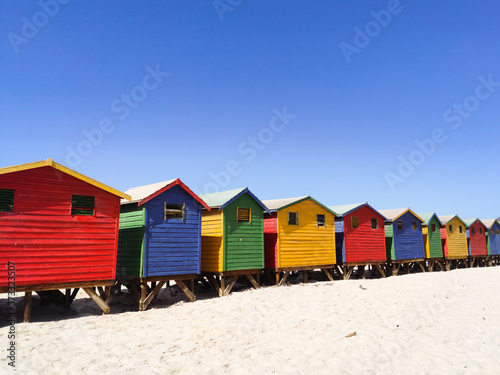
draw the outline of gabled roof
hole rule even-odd
[[[479,221],[482,225],[486,227],[486,225],[478,218],[473,218],[469,219],[465,219],[463,220],[467,228],[468,228],[473,225],[476,221]]]
[[[457,215],[446,215],[444,216],[439,216],[439,218],[443,225],[445,225],[450,221],[454,219],[455,217],[459,220],[465,225],[467,224]]]
[[[441,227],[443,224],[439,218],[435,213],[419,213],[418,216],[422,219],[424,224],[427,225],[428,225],[434,216],[439,223]]]
[[[267,207],[263,204],[261,200],[256,197],[247,187],[243,188],[235,189],[232,190],[214,193],[206,194],[202,194],[198,196],[207,203],[209,207],[214,208],[219,208],[219,210],[222,210],[228,205],[243,195],[246,194],[250,195],[267,213],[270,213]]]
[[[129,202],[122,200],[122,204],[134,203],[138,203],[138,207],[142,205],[159,195],[175,186],[179,185],[181,187],[190,195],[202,205],[206,209],[210,210],[210,208],[206,202],[205,202],[188,187],[178,178],[174,179],[156,183],[132,188],[125,192],[131,196],[131,202]]]
[[[418,215],[409,208],[400,208],[402,209],[397,209],[379,210],[380,213],[387,218],[388,221],[393,221],[397,219],[401,216],[408,212],[409,212],[422,222],[425,222]]]
[[[310,200],[317,204],[326,210],[330,212],[335,215],[338,215],[333,210],[325,206],[313,198],[309,196],[304,196],[302,197],[290,198],[270,200],[263,200],[264,205],[272,212],[276,212],[282,210],[306,200]]]
[[[87,183],[124,199],[130,200],[131,199],[129,195],[106,185],[82,174],[55,162],[51,158],[47,159],[47,160],[29,163],[8,167],[0,168],[0,175],[28,170],[45,167],[51,167],[62,172]]]
[[[485,226],[489,229],[496,223],[498,223],[500,226],[500,222],[498,220],[494,219],[483,219],[482,221]]]
[[[388,219],[379,212],[372,207],[366,202],[365,203],[361,203],[345,205],[331,206],[329,206],[330,209],[336,212],[337,216],[341,217],[346,215],[362,207],[366,206],[376,212],[381,216],[382,216],[384,220]]]

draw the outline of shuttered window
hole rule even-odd
[[[185,203],[181,204],[170,204],[166,202],[164,202],[164,220],[184,220],[185,214]]]
[[[496,232],[497,236],[499,234],[499,230],[497,228]]]
[[[436,230],[436,225],[435,224],[431,224],[431,228],[432,232],[435,232]]]
[[[472,234],[475,234],[475,229],[476,228],[472,227]]]
[[[13,212],[14,198],[15,193],[14,190],[6,189],[0,189],[0,212]]]
[[[351,216],[351,227],[354,228],[358,228],[359,226],[359,224],[358,217],[354,216]]]
[[[483,233],[482,228],[479,229],[481,236]]]
[[[463,230],[462,226],[459,226],[459,233],[462,233],[463,231]]]
[[[415,232],[417,229],[417,223],[416,222],[412,222],[412,228]]]
[[[378,227],[378,223],[376,218],[371,218],[371,228],[373,229],[377,229]]]
[[[298,212],[288,212],[288,225],[298,225]]]
[[[241,208],[237,207],[237,222],[250,222],[251,220],[251,208]]]
[[[323,214],[317,214],[317,226],[320,227],[324,227],[326,226],[325,219],[325,215]]]
[[[452,233],[453,233],[453,226],[451,225],[449,225],[449,232]]]
[[[72,200],[71,215],[86,216],[93,216],[95,211],[95,196],[73,195]]]
[[[397,224],[398,226],[398,230],[403,230],[403,222],[402,220],[398,220]]]

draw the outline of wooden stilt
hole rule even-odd
[[[276,285],[281,285],[280,278],[281,274],[280,276],[281,273],[280,272],[276,272],[275,277],[276,281]]]
[[[23,322],[30,322],[31,318],[32,304],[32,292],[30,291],[26,292],[25,291],[24,306],[24,313]]]
[[[365,266],[358,266],[359,274],[360,272],[361,277],[363,280],[366,279],[365,270]]]
[[[285,283],[287,279],[290,274],[289,272],[284,272],[284,274],[278,285],[281,286]]]
[[[308,277],[307,270],[304,270],[303,273],[303,283],[307,283],[308,279]]]
[[[254,288],[257,289],[259,288],[259,284],[258,283],[253,277],[251,274],[245,274],[246,277],[251,283]],[[258,273],[257,276],[255,277],[258,277]]]
[[[211,275],[207,275],[206,278],[218,293],[221,298],[222,296],[222,289],[218,282],[217,277],[218,276]]]
[[[156,297],[165,283],[165,281],[161,281],[157,284],[157,286],[155,282],[155,288],[151,290],[151,292],[144,298],[141,298],[142,302],[141,303],[140,310],[143,311],[147,309],[147,308]],[[144,291],[147,289],[145,288],[144,288],[140,291]],[[141,292],[141,297],[142,297],[142,293]]]
[[[375,266],[383,278],[385,278],[386,277],[385,272],[380,265],[376,264]]]
[[[239,275],[234,275],[229,285],[225,288],[223,292],[223,296],[227,296],[231,291],[237,281],[239,277]],[[222,285],[221,286],[222,288]]]
[[[418,265],[421,269],[424,274],[426,271],[423,264],[421,263],[423,262],[417,262]]]
[[[102,310],[104,314],[109,314],[110,310],[109,306],[103,301],[99,295],[97,295],[93,289],[89,287],[84,287],[83,289],[91,298]]]
[[[330,281],[334,281],[332,274],[329,269],[325,268],[321,270],[323,271],[322,272],[326,275],[329,280]]]
[[[182,280],[175,280],[176,283],[179,287],[185,294],[188,298],[190,302],[194,302],[196,301],[196,297],[192,290],[190,290]],[[193,283],[193,287],[194,289],[194,285]]]

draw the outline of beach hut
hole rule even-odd
[[[259,276],[264,266],[264,247],[263,218],[264,212],[269,213],[267,207],[247,188],[242,188],[222,192],[200,195],[201,199],[207,203],[211,210],[203,210],[202,223],[201,268],[202,274],[212,285],[218,291],[220,296],[228,295],[240,276],[245,275],[256,289],[259,285]],[[231,278],[230,284],[226,286],[226,278]]]
[[[162,287],[171,280],[194,302],[194,281],[200,272],[201,226],[202,208],[210,210],[207,204],[194,193],[178,178],[153,184],[132,188],[125,192],[131,196],[131,201],[122,200],[120,218],[117,266],[117,289],[122,284],[130,286],[139,301],[139,310],[145,310],[157,295]]]
[[[483,222],[487,229],[486,233],[487,243],[487,248],[488,254],[491,258],[492,261],[496,264],[498,263],[500,256],[500,222],[495,219],[485,219],[481,221]]]
[[[408,274],[412,266],[416,264],[425,272],[424,264],[425,258],[425,250],[423,241],[422,226],[423,220],[409,208],[401,209],[379,210],[380,214],[386,217],[385,228],[386,245],[387,261],[392,270],[393,275],[397,275],[401,266],[407,267]]]
[[[443,225],[441,228],[441,237],[443,245],[443,253],[444,253],[446,269],[450,271],[452,263],[456,263],[457,268],[460,263],[467,267],[467,261],[469,253],[468,250],[466,230],[466,223],[457,215],[448,215],[446,216],[438,216]]]
[[[335,224],[335,233],[337,264],[337,268],[342,267],[339,271],[346,280],[350,277],[355,267],[361,272],[361,276],[364,277],[364,270],[366,266],[375,267],[384,278],[385,274],[383,268],[387,259],[385,243],[385,232],[384,223],[386,218],[367,203],[359,203],[357,204],[333,206],[328,207],[336,213]]]
[[[442,224],[438,217],[435,213],[418,213],[418,215],[423,221],[422,226],[422,230],[425,252],[425,256],[427,264],[427,270],[432,271],[436,265],[442,270],[444,270],[444,266],[443,262],[444,258],[441,236],[441,230]]]
[[[487,230],[486,226],[477,218],[471,219],[465,219],[464,221],[466,225],[466,233],[469,255],[469,266],[480,265],[487,265],[486,259],[488,255],[486,234]]]
[[[51,159],[20,165],[0,169],[0,262],[4,265],[9,265],[9,269],[15,277],[15,292],[25,292],[25,321],[29,321],[31,312],[32,291],[45,297],[59,301],[69,306],[75,297],[79,288],[83,289],[105,313],[109,312],[108,301],[111,287],[115,278],[120,198],[131,199],[128,195],[81,174],[55,162]],[[0,293],[11,292],[14,281],[8,279],[7,272],[1,272],[0,277]],[[65,295],[59,290],[66,290]]]
[[[283,284],[292,271],[304,271],[304,282],[307,282],[307,270],[321,269],[329,279],[333,281],[332,273],[335,262],[335,246],[334,223],[335,213],[308,195],[303,197],[269,200],[264,200],[263,203],[271,213],[264,216],[265,272],[269,277],[273,272],[277,286]]]

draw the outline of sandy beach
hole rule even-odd
[[[200,286],[197,290],[197,301],[190,304],[182,293],[172,296],[175,288],[161,290],[158,298],[147,311],[137,312],[130,295],[125,294],[114,297],[111,315],[101,315],[97,306],[81,292],[69,310],[50,304],[40,305],[40,299],[35,296],[32,323],[16,323],[16,372],[7,364],[6,349],[0,360],[0,373],[45,374],[146,374],[379,374],[396,373],[417,374],[500,374],[500,293],[500,267],[453,270],[449,272],[421,273],[381,279],[353,280],[329,282],[311,280],[306,284],[238,290],[227,297],[220,298]],[[3,349],[8,347],[7,299],[0,299],[1,312],[0,335]],[[17,318],[21,321],[23,300],[20,296],[16,301],[18,311]]]

